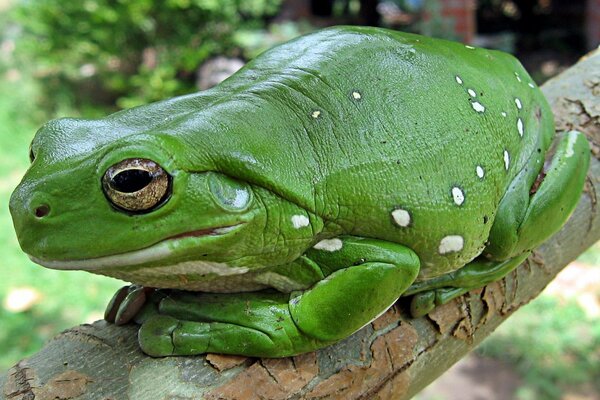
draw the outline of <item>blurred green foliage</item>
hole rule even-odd
[[[74,93],[73,102],[79,107],[81,103],[110,104],[116,100],[118,107],[125,108],[193,91],[195,70],[206,59],[212,55],[233,55],[239,52],[232,38],[237,30],[263,27],[268,19],[278,11],[281,0],[167,0],[159,2],[147,0],[85,0],[81,2],[67,2],[59,0],[22,1],[15,9],[16,17],[23,30],[20,54],[24,63],[34,61],[35,74],[46,91],[47,108],[61,92]]]
[[[248,59],[253,59],[261,53],[281,43],[286,42],[304,34],[312,32],[318,29],[313,25],[311,25],[308,21],[290,22],[289,21],[275,24],[271,24],[265,29],[241,29],[236,31],[234,35],[234,42],[243,49],[243,56]]]
[[[538,399],[555,400],[563,399],[567,389],[577,392],[577,388],[581,391],[600,391],[600,318],[588,316],[575,301],[560,302],[557,298],[546,295],[542,295],[530,304],[523,307],[497,329],[497,331],[483,342],[477,350],[481,354],[504,360],[513,365],[523,380],[523,384],[515,395],[518,400],[534,400]]]
[[[10,68],[5,59],[0,59],[0,110],[0,271],[2,278],[0,282],[0,370],[7,368],[20,359],[37,351],[46,342],[62,330],[80,323],[100,318],[104,307],[112,294],[122,283],[118,281],[82,272],[66,273],[47,269],[34,265],[20,249],[13,229],[8,207],[9,196],[29,165],[28,147],[34,133],[47,115],[38,109],[32,99],[36,98],[38,90],[34,80]],[[6,304],[12,291],[26,287],[39,295],[40,299],[21,312],[10,311]],[[6,79],[7,74],[13,78]]]

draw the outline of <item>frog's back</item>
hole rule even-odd
[[[228,121],[237,121],[218,149],[209,145],[212,159],[230,160],[243,154],[251,156],[252,163],[237,164],[232,172],[244,179],[260,184],[318,214],[328,222],[326,226],[343,233],[384,239],[404,244],[416,251],[422,262],[422,278],[433,276],[458,268],[479,254],[485,245],[499,203],[509,184],[534,151],[545,152],[553,135],[552,116],[544,97],[517,60],[504,53],[466,46],[462,44],[374,28],[337,27],[302,37],[265,53],[216,89],[226,95],[213,105],[212,115],[227,114]]]

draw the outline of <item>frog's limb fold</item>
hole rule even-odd
[[[484,252],[486,258],[480,257],[456,271],[412,285],[404,295],[416,294],[411,302],[411,314],[416,317],[427,314],[436,306],[447,302],[471,290],[485,285],[503,277],[525,260],[532,250],[561,228],[575,208],[580,198],[589,164],[589,145],[584,135],[574,130],[560,136],[556,143],[556,149],[539,187],[532,190],[540,169],[537,165],[543,162],[542,155],[534,154],[526,166],[515,178],[501,201],[498,212],[489,236],[489,243]]]
[[[404,295],[416,294],[411,301],[411,315],[416,318],[427,314],[437,306],[445,303],[473,289],[478,288],[500,279],[509,273],[519,265],[528,257],[530,253],[525,253],[511,259],[501,262],[478,258],[460,269],[448,274],[424,281],[415,283],[406,291]]]
[[[158,310],[159,314],[149,318],[143,323],[139,333],[140,346],[148,354],[154,356],[199,354],[209,352],[269,357],[282,357],[314,350],[343,339],[371,321],[393,304],[415,279],[419,270],[419,259],[413,251],[401,245],[379,240],[347,237],[340,240],[341,248],[337,246],[319,250],[313,248],[305,256],[320,266],[326,276],[307,290],[284,293],[269,291],[229,294],[188,293],[175,291],[161,300]]]
[[[571,131],[561,135],[556,142],[556,150],[549,164],[545,169],[545,175],[539,187],[532,194],[532,189],[540,168],[535,166],[543,161],[540,155],[534,154],[527,165],[515,178],[500,203],[497,215],[489,235],[489,244],[483,253],[488,257],[495,260],[504,260],[533,249],[559,230],[574,210],[580,198],[589,164],[590,155],[588,142],[581,132]]]

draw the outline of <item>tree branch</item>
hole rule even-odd
[[[151,358],[139,352],[136,340],[136,328],[132,326],[119,327],[99,321],[91,325],[81,325],[61,333],[31,358],[21,361],[0,378],[4,399],[238,399],[408,399],[440,375],[479,343],[518,308],[538,295],[563,267],[600,238],[600,224],[596,216],[596,201],[600,188],[600,163],[594,156],[588,178],[588,183],[577,210],[564,228],[536,251],[525,263],[504,279],[472,292],[435,310],[429,316],[418,319],[408,319],[404,299],[371,324],[344,341],[323,350],[291,358],[277,359],[258,359],[226,356]],[[597,51],[542,87],[556,114],[557,129],[578,129],[586,133],[592,144],[594,155],[599,155],[600,121],[600,52]]]

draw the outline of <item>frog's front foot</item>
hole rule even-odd
[[[319,340],[300,330],[293,318],[289,308],[290,295],[271,291],[250,293],[222,294],[192,293],[174,291],[160,301],[158,312],[142,323],[138,336],[140,346],[146,354],[156,357],[176,355],[195,355],[209,352],[253,356],[280,357],[310,351],[330,344],[335,340]]]
[[[152,295],[155,291],[155,289],[141,286],[139,285],[129,285],[121,288],[117,291],[110,301],[105,311],[104,318],[106,321],[120,325],[128,323],[138,316]]]

